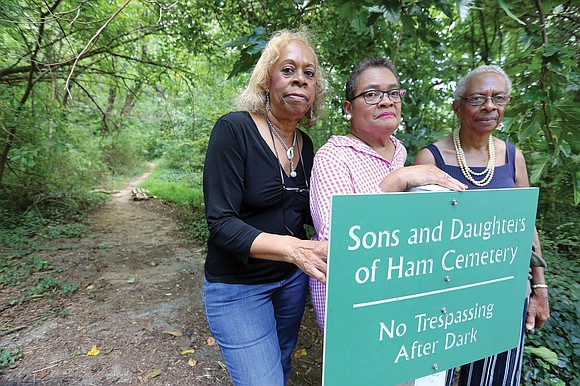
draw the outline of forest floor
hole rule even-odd
[[[21,305],[8,306],[5,301],[8,289],[2,289],[0,299],[0,348],[7,350],[20,349],[23,359],[5,367],[0,377],[1,385],[231,385],[218,347],[208,331],[202,301],[204,248],[191,243],[180,229],[177,214],[171,207],[156,200],[132,201],[131,190],[149,176],[149,172],[130,182],[104,206],[89,215],[90,232],[81,238],[65,240],[59,248],[41,255],[63,270],[61,278],[79,284],[79,290],[74,295],[59,299],[39,297]],[[293,357],[293,370],[290,385],[321,385],[322,339],[310,306],[306,308],[298,344]],[[95,345],[98,351],[89,354]],[[51,308],[61,311],[50,313]]]

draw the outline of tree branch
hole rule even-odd
[[[73,64],[69,75],[65,84],[65,90],[70,93],[68,87],[71,78],[77,63],[88,49],[93,42],[100,34],[110,23],[132,0],[126,0],[120,8],[115,11],[103,25],[99,29],[95,34],[89,41],[83,50],[77,55]]]
[[[96,56],[102,54],[111,54],[113,49],[120,47],[125,44],[140,40],[140,39],[156,30],[149,28],[141,28],[120,36],[122,37],[126,37],[136,32],[140,32],[141,33],[124,40],[119,41],[117,39],[111,40],[107,46],[100,47],[94,50],[85,52],[81,59],[84,59]],[[35,66],[30,65],[17,67],[11,67],[6,69],[0,70],[0,83],[5,83],[8,82],[2,79],[12,75],[22,73],[28,73],[32,70],[39,72],[41,68],[51,67],[55,68],[68,66],[74,62],[76,58],[74,57],[59,62],[51,63],[44,63],[36,62]],[[116,40],[118,41],[115,44],[110,44]],[[45,70],[43,74],[48,73]]]
[[[92,96],[80,83],[73,79],[72,82],[76,84],[87,96],[93,103],[102,115],[102,122],[106,131],[108,132],[109,130],[107,122],[105,110],[104,112],[97,102]]]
[[[539,15],[541,30],[542,37],[544,49],[548,46],[548,39],[547,32],[545,24],[545,16],[544,12],[542,8],[541,0],[535,0],[535,5]],[[543,115],[544,115],[544,125],[545,129],[544,132],[552,145],[555,146],[554,139],[549,129],[549,124],[550,122],[546,99],[542,98],[541,102]],[[543,63],[541,70],[541,76],[539,84],[541,90],[545,91],[547,86],[546,85],[548,70],[547,66]]]

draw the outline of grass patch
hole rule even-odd
[[[69,281],[63,269],[53,264],[48,258],[60,250],[76,248],[76,244],[69,242],[71,238],[78,238],[87,233],[89,227],[78,221],[84,218],[82,211],[92,208],[100,201],[87,199],[88,195],[79,196],[55,194],[51,197],[60,197],[57,201],[44,200],[43,205],[29,206],[35,210],[23,210],[24,205],[1,205],[11,202],[11,197],[2,195],[0,201],[0,285],[3,295],[0,301],[0,309],[4,310],[9,308],[28,304],[31,300],[40,298],[57,305],[30,317],[34,321],[28,328],[28,332],[46,320],[49,313],[61,316],[62,308],[58,305],[62,297],[66,297],[78,290],[79,284]],[[0,353],[0,372],[3,367],[11,365],[22,358],[22,353],[16,349],[11,351],[3,349]]]
[[[200,172],[186,172],[182,170],[167,168],[162,162],[141,186],[155,196],[162,200],[174,203],[182,207],[186,207],[193,203],[200,206],[203,202],[202,181]]]

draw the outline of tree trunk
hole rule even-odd
[[[129,115],[137,102],[137,98],[141,90],[142,86],[142,82],[138,81],[128,92],[125,101],[124,105],[121,112],[121,116],[125,117]]]
[[[15,112],[13,120],[8,132],[0,157],[0,186],[2,186],[5,168],[6,168],[8,161],[8,156],[16,136],[18,120],[23,108],[27,102],[30,96],[35,83],[34,75],[38,70],[36,63],[36,59],[41,48],[41,43],[44,36],[46,17],[53,14],[61,2],[61,0],[56,0],[48,10],[40,15],[40,24],[34,50],[30,58],[30,68],[26,88]]]
[[[114,109],[114,105],[116,98],[116,92],[117,90],[116,85],[113,85],[109,90],[107,107],[106,108],[104,112],[102,130],[103,134],[104,133],[108,132],[109,122],[111,121],[111,117]]]

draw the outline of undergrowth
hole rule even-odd
[[[62,244],[62,240],[80,236],[86,232],[86,226],[79,224],[58,224],[37,219],[31,219],[30,223],[16,221],[11,228],[2,228],[0,235],[0,288],[4,296],[0,301],[0,309],[4,310],[12,307],[24,305],[34,299],[43,298],[48,300],[56,305],[35,316],[37,320],[33,325],[27,327],[28,332],[43,322],[49,314],[55,314],[61,317],[66,316],[66,311],[59,305],[58,299],[68,296],[78,290],[79,285],[66,279],[66,274],[62,269],[51,262],[48,257],[58,250],[74,248],[74,245]],[[20,351],[0,349],[0,373],[4,367],[21,359],[23,355]],[[16,326],[7,326],[3,323],[2,327],[8,330]]]
[[[23,356],[22,352],[18,349],[11,350],[7,350],[2,348],[0,348],[0,374],[2,373],[2,369],[7,366],[11,365],[20,360],[24,357]]]
[[[580,319],[580,312],[577,308],[579,300],[580,286],[577,281],[580,274],[580,264],[576,261],[571,261],[561,255],[553,256],[545,254],[549,267],[546,271],[546,277],[549,284],[550,308],[550,317],[542,328],[535,330],[535,334],[527,334],[524,361],[523,382],[527,385],[568,385],[579,384],[576,378],[580,371],[580,332],[578,326]]]
[[[577,221],[578,215],[578,207],[563,205],[541,217],[538,222],[541,226],[539,232],[542,245],[543,255],[549,265],[544,274],[549,287],[550,317],[542,328],[536,330],[534,334],[527,334],[522,379],[524,385],[580,385],[578,377],[580,373],[580,311],[577,307],[580,299],[580,262],[578,258],[580,251],[580,225]]]
[[[68,274],[60,267],[51,261],[51,257],[60,250],[76,248],[75,242],[70,239],[81,237],[88,231],[88,227],[82,222],[86,213],[104,201],[103,197],[83,189],[63,191],[53,190],[22,190],[19,186],[6,184],[0,190],[0,288],[2,295],[0,302],[0,310],[4,312],[12,307],[25,306],[34,299],[44,299],[50,306],[32,316],[30,325],[25,326],[24,334],[34,329],[45,321],[51,315],[66,317],[66,311],[62,306],[62,300],[78,290],[79,284],[68,280]],[[12,365],[23,357],[23,352],[2,347],[0,351],[0,373],[4,367]],[[0,327],[6,332],[21,326],[10,325],[6,319]]]
[[[75,292],[78,288],[78,284],[59,279],[57,275],[63,273],[62,269],[54,266],[50,261],[45,258],[34,256],[29,256],[22,258],[11,258],[3,259],[0,263],[0,287],[8,286],[14,288],[8,293],[17,296],[7,300],[9,305],[19,305],[25,303],[34,298],[39,297],[62,295],[67,295]]]

